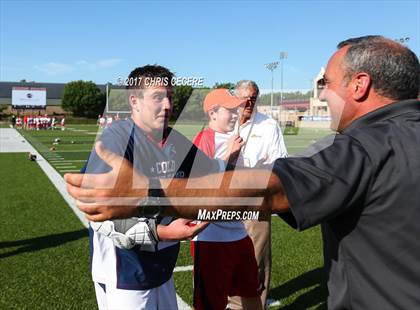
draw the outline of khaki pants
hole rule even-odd
[[[266,304],[270,281],[271,265],[271,217],[269,221],[244,221],[247,232],[253,242],[258,269],[259,278],[261,286],[264,285],[261,297],[263,308],[266,308]],[[245,308],[239,296],[229,297],[228,306],[229,309],[245,309]]]

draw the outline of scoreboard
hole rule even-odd
[[[24,87],[12,87],[12,108],[19,109],[46,109],[46,88]]]

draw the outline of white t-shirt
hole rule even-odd
[[[218,222],[214,222],[210,224],[192,240],[194,241],[221,242],[231,242],[240,240],[246,237],[247,235],[244,225],[241,221],[220,221]],[[194,142],[207,156],[215,158],[215,159],[220,158],[224,155],[227,149],[227,142],[231,135],[232,134],[225,134],[216,132],[209,127],[198,134]]]
[[[240,135],[246,143],[241,149],[241,153],[243,157],[244,166],[253,168],[258,164],[271,164],[278,158],[289,156],[288,155],[283,136],[280,128],[276,121],[262,113],[257,112],[252,115],[251,120],[249,120],[240,127]]]

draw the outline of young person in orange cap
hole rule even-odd
[[[244,225],[241,221],[223,221],[212,223],[192,240],[194,263],[194,309],[217,309],[224,310],[228,302],[228,296],[242,296],[244,309],[262,309],[260,298],[257,263],[255,259],[253,244],[246,231]],[[204,100],[203,109],[209,119],[208,127],[199,133],[195,138],[193,143],[207,155],[211,158],[224,159],[228,164],[235,165],[237,161],[243,161],[238,156],[243,143],[242,137],[231,134],[238,120],[238,108],[243,101],[234,96],[226,89],[217,89],[211,91]]]

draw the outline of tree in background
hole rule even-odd
[[[175,121],[179,116],[183,110],[189,99],[193,91],[193,87],[186,85],[181,85],[179,86],[175,86],[173,95],[172,100],[173,105],[172,120]]]
[[[195,88],[188,86],[183,85],[181,86],[175,86],[172,100],[173,98],[173,106],[172,121],[196,121],[200,122],[202,121],[206,121],[206,116],[202,109],[203,102],[205,97],[211,89],[209,87]],[[232,89],[235,87],[235,83],[226,82],[221,83],[215,83],[212,89],[217,89],[221,88]]]
[[[0,120],[6,115],[3,115],[3,111],[7,109],[8,108],[8,104],[0,104]]]
[[[0,113],[1,113],[8,108],[8,104],[0,104]]]
[[[206,88],[197,88],[199,89],[194,89],[185,107],[182,112],[182,120],[202,121],[206,119],[206,116],[203,111],[203,104],[205,96],[209,93],[210,89]]]
[[[102,94],[100,90],[93,82],[89,81],[84,81],[80,80],[78,81],[74,81],[69,83],[65,86],[62,101],[62,106],[64,110],[73,112],[73,116],[95,117],[99,114],[103,113],[105,105],[105,94]]]
[[[213,87],[214,89],[218,89],[222,88],[227,89],[233,89],[235,88],[235,84],[233,83],[228,82],[218,83],[216,82],[214,86]]]

